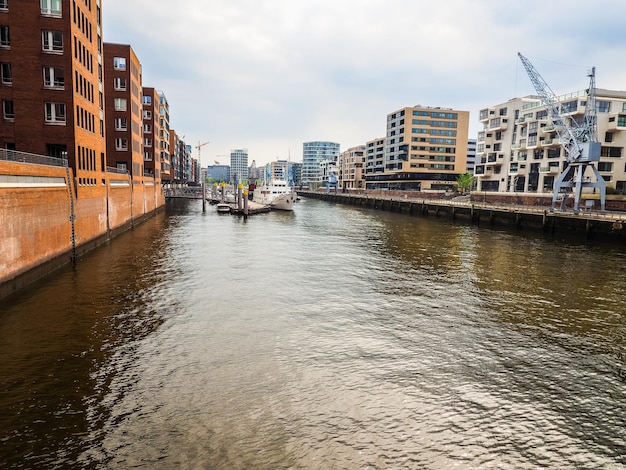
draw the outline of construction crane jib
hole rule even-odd
[[[558,98],[550,88],[527,58],[517,53],[537,93],[546,107],[547,115],[557,134],[561,145],[565,150],[567,164],[555,182],[552,206],[554,212],[558,198],[562,197],[562,209],[565,209],[568,193],[573,190],[574,196],[574,213],[578,213],[583,188],[590,187],[598,189],[600,194],[601,211],[605,211],[606,183],[593,164],[600,161],[601,145],[597,137],[597,117],[595,75],[595,67],[592,68],[589,74],[590,81],[583,119],[579,120],[564,115]],[[595,176],[595,181],[590,181],[584,178],[584,172],[590,167]]]
[[[200,163],[201,165],[201,148],[211,142],[208,141],[203,143],[198,142],[198,144],[196,147],[196,148],[198,152],[198,160]]]

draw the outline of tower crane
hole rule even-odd
[[[588,187],[598,188],[600,193],[601,211],[605,211],[606,186],[605,181],[593,163],[600,161],[601,145],[597,137],[597,120],[595,74],[595,66],[589,73],[590,83],[587,92],[587,100],[583,120],[577,120],[564,116],[557,97],[533,66],[528,59],[518,52],[519,57],[537,93],[546,107],[548,118],[554,126],[561,145],[565,149],[567,165],[555,181],[551,212],[554,212],[559,193],[564,188],[573,188],[574,196],[574,213],[578,214],[582,189]],[[591,168],[597,181],[584,181],[584,175],[587,168]]]
[[[198,142],[198,144],[196,147],[196,148],[198,152],[198,161],[200,165],[200,167],[202,166],[201,159],[201,148],[206,145],[210,143],[210,141],[209,141],[202,143]]]

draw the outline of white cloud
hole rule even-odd
[[[418,104],[466,109],[472,113],[471,133],[478,131],[477,110],[534,91],[516,55],[519,50],[530,59],[557,94],[587,87],[586,70],[595,64],[599,88],[626,89],[626,66],[621,60],[625,44],[620,22],[626,15],[626,2],[599,0],[592,5],[580,0],[539,1],[453,0],[422,2],[411,0],[363,0],[357,3],[346,0],[182,0],[174,4],[158,4],[144,0],[106,0],[103,4],[104,41],[132,44],[142,63],[144,84],[164,91],[170,101],[172,126],[191,143],[212,140],[202,155],[204,164],[213,160],[210,156],[228,154],[230,149],[245,147],[259,164],[290,153],[293,160],[301,159],[302,141],[329,140],[339,142],[344,149],[385,134],[385,114],[401,107]]]

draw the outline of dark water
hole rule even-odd
[[[78,264],[0,304],[0,468],[404,469],[475,468],[626,468],[626,256],[620,247],[590,246],[427,219],[303,200],[293,213],[274,212],[243,219],[217,214],[212,206],[204,216],[199,202],[180,203],[80,260]]]

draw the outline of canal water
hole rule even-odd
[[[626,255],[623,248],[557,240],[521,232],[498,231],[432,218],[428,219],[303,199],[292,213],[271,212],[244,219],[217,213],[211,205],[203,215],[200,201],[168,201],[167,210],[41,282],[0,303],[0,468],[394,469],[499,468],[613,469],[626,467]]]

